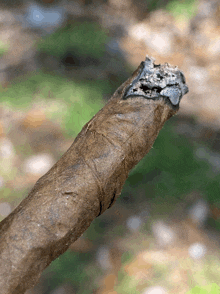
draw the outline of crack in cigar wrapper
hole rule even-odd
[[[169,99],[170,103],[174,106],[178,105],[183,95],[188,92],[188,88],[185,83],[185,78],[182,72],[176,67],[172,67],[166,63],[163,65],[155,65],[153,58],[146,57],[145,61],[141,63],[141,70],[139,74],[136,79],[132,82],[125,93],[123,99],[126,99],[132,96],[142,96],[148,99],[156,99],[163,96]]]
[[[0,223],[0,294],[21,294],[34,285],[43,270],[56,258],[67,250],[71,243],[77,240],[90,225],[92,221],[115,203],[132,168],[149,152],[165,122],[177,113],[182,96],[188,92],[183,73],[175,67],[168,65],[155,65],[152,58],[146,57],[131,77],[118,88],[108,102],[82,129],[75,139],[72,145],[48,172],[38,180],[28,196],[17,206],[15,210]]]

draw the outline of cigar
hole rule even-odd
[[[11,214],[0,223],[0,294],[23,293],[37,282],[41,272],[56,258],[68,249],[69,245],[80,237],[89,226],[93,220],[114,204],[122,189],[131,169],[148,153],[164,123],[178,111],[181,99],[188,91],[183,73],[177,68],[167,64],[161,65],[154,64],[154,60],[147,56],[130,78],[118,88],[109,101],[83,128],[76,138],[71,146],[52,168],[42,177],[38,180],[30,193]]]

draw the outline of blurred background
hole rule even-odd
[[[0,217],[2,221],[26,196],[38,178],[48,171],[51,167],[69,147],[82,127],[102,107],[115,91],[132,73],[147,54],[155,58],[155,64],[167,62],[180,68],[184,72],[190,92],[182,99],[179,113],[165,124],[150,152],[132,171],[116,204],[93,222],[88,230],[70,247],[68,251],[53,262],[44,272],[35,288],[27,291],[26,294],[85,294],[89,293],[104,294],[154,294],[185,293],[197,285],[201,287],[214,284],[220,287],[220,261],[219,257],[220,229],[220,86],[220,1],[172,0],[42,0],[37,1],[15,0],[0,0]]]

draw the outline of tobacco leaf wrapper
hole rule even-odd
[[[167,64],[163,65],[155,65],[153,59],[147,57],[127,81],[120,86],[109,101],[83,128],[76,138],[72,145],[54,166],[42,177],[38,180],[30,193],[10,215],[0,223],[0,293],[5,294],[23,293],[35,284],[43,270],[57,257],[68,249],[69,245],[77,239],[89,226],[93,220],[111,206],[119,195],[131,169],[149,152],[160,130],[166,121],[178,111],[181,97],[188,92],[183,73],[176,68]]]

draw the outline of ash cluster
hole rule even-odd
[[[185,82],[185,78],[182,72],[176,67],[172,67],[166,63],[163,65],[158,65],[154,64],[154,59],[147,57],[145,61],[141,63],[141,69],[139,74],[133,81],[129,86],[125,92],[123,99],[127,99],[132,96],[142,96],[148,99],[156,99],[162,96],[168,98],[170,102],[173,106],[178,106],[182,96],[188,92],[188,88]]]

